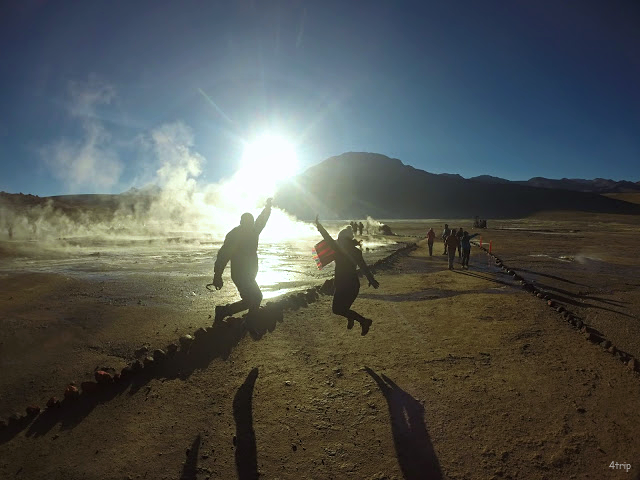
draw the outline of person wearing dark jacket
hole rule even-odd
[[[430,228],[427,234],[427,240],[429,251],[429,256],[432,256],[433,250],[433,245],[435,238],[435,233],[433,229],[434,228]]]
[[[377,289],[379,285],[364,260],[362,253],[357,247],[358,243],[354,238],[352,227],[347,227],[339,232],[337,241],[332,238],[316,217],[316,226],[323,238],[335,253],[335,263],[334,292],[332,308],[333,313],[348,318],[347,328],[352,329],[355,320],[361,324],[361,334],[366,335],[371,325],[372,321],[355,312],[351,307],[358,295],[360,287],[360,283],[357,272],[358,265],[367,278],[370,285]]]
[[[258,310],[263,297],[262,293],[256,281],[258,270],[258,260],[257,251],[259,236],[268,221],[271,211],[271,198],[269,198],[263,210],[255,221],[253,215],[247,212],[241,215],[240,225],[231,230],[226,236],[223,244],[218,253],[214,268],[213,286],[219,291],[223,286],[222,275],[228,262],[231,264],[231,278],[237,288],[242,300],[234,303],[222,306],[216,306],[215,313],[215,322],[221,321],[226,317],[248,309],[250,314]]]
[[[480,234],[478,233],[471,235],[466,231],[464,231],[460,242],[462,250],[462,268],[468,269],[469,261],[471,246],[470,240]]]
[[[443,255],[447,255],[448,254],[447,245],[447,239],[451,234],[451,230],[448,225],[449,224],[445,224],[442,236],[444,246],[444,250]]]
[[[458,244],[458,258],[461,258],[462,256],[462,252],[460,243],[462,239],[463,235],[463,229],[464,228],[460,227],[456,234],[457,238],[458,237],[459,246]]]
[[[456,250],[460,243],[456,234],[453,232],[446,238],[445,243],[447,249],[448,257],[448,267],[451,271],[454,269],[453,265],[455,258]]]

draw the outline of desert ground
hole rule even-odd
[[[402,241],[415,244],[377,266],[378,290],[363,285],[353,308],[374,322],[367,336],[331,313],[331,296],[313,289],[298,297],[270,301],[251,333],[238,318],[212,328],[213,296],[190,302],[163,283],[88,281],[58,274],[13,274],[0,277],[0,419],[7,423],[0,431],[0,478],[12,479],[448,479],[569,479],[638,478],[640,467],[640,379],[637,363],[640,351],[640,216],[556,212],[515,220],[489,220],[486,230],[472,230],[470,221],[387,222]],[[483,248],[473,247],[469,270],[448,271],[440,242],[429,257],[424,238],[429,225],[439,234],[445,222],[480,234]],[[139,367],[116,381],[105,375],[93,383],[97,370],[115,374],[137,361]],[[171,343],[180,344],[175,354],[150,356]],[[65,398],[64,391],[72,381],[81,394]],[[63,401],[60,406],[44,407],[52,395]],[[178,342],[187,333],[196,339]],[[207,283],[196,277],[184,282]],[[29,405],[41,408],[27,415]]]

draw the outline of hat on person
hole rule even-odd
[[[351,226],[347,226],[339,232],[338,236],[338,240],[339,242],[343,242],[347,240],[352,240],[354,239],[354,235],[353,230]]]

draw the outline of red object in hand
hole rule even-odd
[[[325,266],[334,261],[335,257],[335,253],[329,246],[325,240],[321,241],[312,248],[313,257],[316,262],[318,269],[321,269]]]

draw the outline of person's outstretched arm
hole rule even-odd
[[[357,258],[355,259],[357,264],[368,280],[370,286],[373,286],[376,290],[379,286],[379,283],[374,277],[368,266],[364,260],[362,253],[358,250]]]
[[[270,216],[272,204],[272,199],[268,198],[266,202],[265,206],[263,210],[258,217],[255,222],[255,228],[258,234],[263,230]]]
[[[336,241],[331,237],[324,227],[320,224],[318,216],[316,216],[315,224],[320,234],[321,234],[323,238],[334,251],[337,251],[339,248]]]

